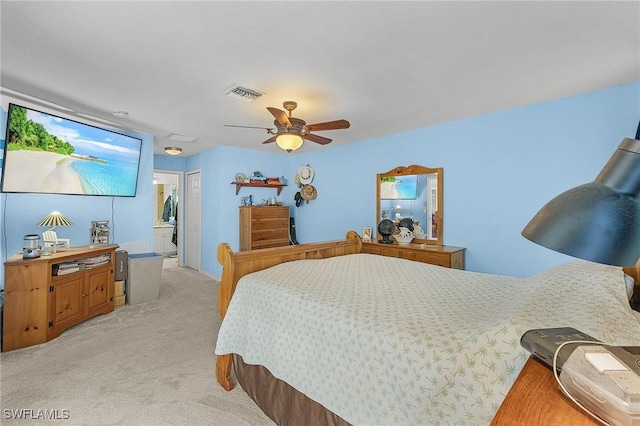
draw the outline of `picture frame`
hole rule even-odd
[[[371,241],[372,235],[372,228],[370,227],[363,227],[362,237],[363,241],[367,241],[367,242]]]

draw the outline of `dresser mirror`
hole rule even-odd
[[[391,219],[397,226],[402,219],[411,218],[416,228],[413,232],[423,230],[422,234],[415,237],[412,243],[439,245],[443,245],[443,217],[442,213],[443,199],[443,168],[428,168],[417,165],[411,165],[407,167],[400,166],[384,173],[377,174],[376,181],[376,196],[377,200],[376,225],[383,219]]]

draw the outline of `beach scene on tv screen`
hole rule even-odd
[[[139,139],[15,105],[11,105],[9,113],[2,189],[7,192],[50,193],[86,195],[135,196],[141,144]]]

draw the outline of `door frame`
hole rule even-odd
[[[198,262],[197,269],[200,273],[202,264],[202,242],[201,233],[202,225],[201,221],[202,217],[202,172],[200,168],[196,169],[185,171],[185,187],[188,180],[188,176],[194,174],[198,174],[200,187],[200,203],[198,204],[196,213],[200,219],[198,222],[199,226],[198,233],[200,236],[200,244],[197,245],[197,250]],[[189,209],[190,203],[188,191],[185,188],[185,201],[184,206],[185,210],[184,212],[185,216],[184,243],[184,255],[185,253],[184,265],[189,267],[188,260],[186,257],[189,244],[188,237],[189,239],[189,232],[187,228],[187,215],[191,214],[186,210]]]

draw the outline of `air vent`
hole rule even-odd
[[[190,142],[194,142],[199,139],[198,138],[182,135],[174,133],[171,133],[164,138],[167,139],[174,141],[192,143]]]
[[[250,102],[254,100],[263,95],[263,93],[256,90],[251,89],[238,85],[234,85],[228,89],[224,92],[227,96],[246,102]]]

